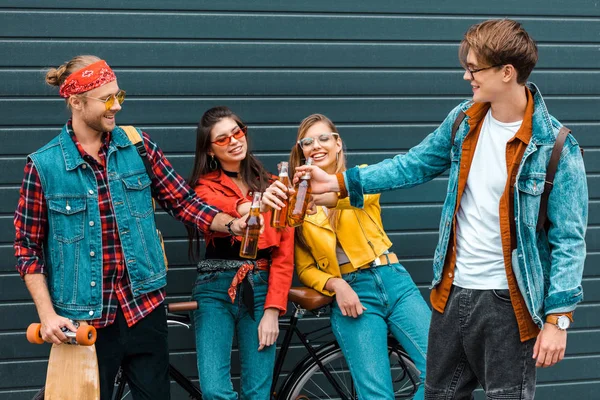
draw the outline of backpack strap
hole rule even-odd
[[[561,153],[567,136],[571,133],[571,130],[562,125],[559,131],[552,151],[550,161],[547,168],[544,186],[544,190],[541,197],[536,231],[540,231],[545,228],[548,231],[547,210],[549,194],[553,187],[553,182],[560,158]]]
[[[461,124],[467,115],[463,112],[465,111],[460,111],[455,120],[452,127],[451,143],[454,144],[455,137],[458,129]]]
[[[155,176],[151,166],[141,133],[133,126],[120,126],[121,129],[124,130],[132,144],[134,144],[143,162],[147,174],[152,181]],[[164,240],[162,234],[158,228],[158,224],[156,220],[156,204],[153,196],[151,197],[154,216],[157,234],[158,234],[163,253],[163,258],[168,271],[168,262],[164,245]],[[154,188],[150,184],[151,192],[154,196]]]
[[[124,130],[132,144],[134,144],[136,148],[138,153],[142,159],[146,172],[150,179],[155,177],[149,160],[147,156],[148,155],[145,147],[141,133],[133,126],[120,126],[120,128]],[[152,187],[151,185],[152,193],[153,191]]]
[[[149,161],[148,156],[143,140],[141,133],[133,126],[120,126],[120,128],[124,130],[131,142],[131,143],[135,145],[136,149],[142,160],[148,177],[152,180],[155,176]],[[156,206],[154,198],[154,190],[153,185],[150,185],[152,196],[152,205],[155,212],[156,210]]]

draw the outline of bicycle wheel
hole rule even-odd
[[[299,364],[301,366],[287,380],[279,398],[285,400],[312,399],[339,399],[340,397],[333,385],[325,375],[317,363],[312,358],[308,358]],[[399,344],[388,344],[388,351],[393,382],[393,386],[396,399],[412,399],[420,383],[419,377],[420,373],[410,358],[403,350]],[[318,353],[319,359],[324,367],[330,374],[344,394],[349,399],[358,399],[345,359],[339,346],[336,344],[322,347],[325,349]]]

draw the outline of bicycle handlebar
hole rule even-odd
[[[196,301],[188,301],[190,302],[185,302],[171,303],[167,305],[167,308],[168,312],[181,312],[197,310],[198,309],[198,305]]]
[[[307,287],[292,287],[289,291],[289,300],[306,310],[315,311],[329,304],[333,301],[332,297],[323,295],[315,290]],[[189,301],[187,302],[183,302],[171,303],[167,305],[167,311],[171,313],[191,311],[199,309],[196,301]]]

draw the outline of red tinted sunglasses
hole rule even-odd
[[[246,135],[247,133],[247,128],[246,126],[242,126],[236,131],[232,134],[230,135],[211,142],[211,143],[215,144],[219,146],[225,146],[230,144],[232,136],[236,139],[240,139]]]

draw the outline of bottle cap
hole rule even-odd
[[[284,161],[283,161],[278,164],[279,175],[281,176],[285,175],[286,177],[288,173],[288,162]]]
[[[253,196],[253,200],[251,206],[251,208],[260,208],[260,205],[262,197],[262,192],[254,192]]]
[[[306,180],[311,179],[311,175],[310,172],[306,172],[302,177],[301,175],[301,179],[305,179]],[[312,165],[313,163],[313,159],[310,157],[309,156],[306,160],[305,165]]]

